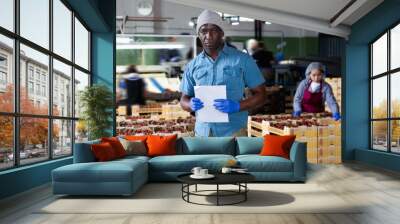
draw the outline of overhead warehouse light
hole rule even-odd
[[[266,26],[267,25],[271,25],[272,23],[268,21],[265,21]]]
[[[125,44],[123,44],[117,45],[116,49],[118,50],[137,49],[180,49],[185,48],[185,45],[180,43],[171,43],[167,44],[164,42],[155,42],[145,43],[141,42],[143,43]]]

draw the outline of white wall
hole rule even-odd
[[[177,34],[186,33],[195,34],[195,31],[188,24],[192,17],[196,17],[201,13],[203,9],[191,7],[162,0],[150,0],[154,4],[153,16],[168,17],[174,18],[166,22],[127,22],[125,33],[145,33],[168,34]],[[264,25],[263,30],[263,36],[277,36],[292,37],[303,37],[305,36],[309,37],[318,36],[317,32],[308,31],[301,29],[275,24]],[[254,36],[254,24],[250,22],[242,22],[238,26],[234,26],[227,24],[224,28],[226,36]],[[126,15],[133,16],[139,16],[136,9],[138,0],[117,0],[117,16],[122,16]]]

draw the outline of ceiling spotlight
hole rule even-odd
[[[189,21],[188,25],[191,27],[193,27],[195,25],[193,21]]]
[[[267,25],[271,25],[272,23],[268,21],[265,21],[266,26]]]
[[[239,16],[232,16],[230,17],[229,18],[230,24],[235,26],[238,25],[239,25],[239,20],[240,22]]]

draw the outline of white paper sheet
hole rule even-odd
[[[227,99],[226,92],[226,85],[220,85],[218,86],[194,86],[195,97],[200,99],[204,103],[204,107],[196,112],[196,120],[203,122],[229,122],[229,118],[227,113],[219,112],[213,105],[215,99]]]

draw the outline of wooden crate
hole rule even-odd
[[[296,141],[304,142],[307,143],[307,161],[310,163],[341,163],[341,126],[340,122],[335,122],[329,117],[322,117],[324,114],[316,115],[319,124],[324,126],[312,126],[308,127],[304,126],[292,127],[284,126],[283,129],[273,127],[274,121],[277,118],[281,119],[282,117],[287,118],[287,115],[266,115],[261,117],[261,118],[270,120],[263,120],[260,122],[254,121],[250,116],[248,120],[248,136],[262,137],[266,134],[287,135],[296,135]],[[293,124],[295,124],[297,120],[292,120]],[[308,116],[306,113],[304,116]]]

